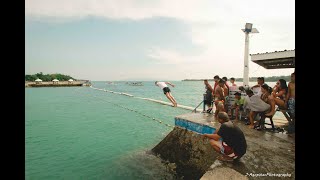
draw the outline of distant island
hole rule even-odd
[[[52,74],[46,74],[46,75],[41,72],[31,75],[25,75],[25,87],[60,87],[79,86],[91,86],[91,82],[88,80],[83,80],[75,79],[72,77],[68,75],[58,74],[60,73]]]
[[[60,81],[69,81],[67,80],[72,79],[76,81],[77,80],[72,77],[68,75],[58,74],[59,73],[55,74],[46,74],[46,75],[41,72],[39,73],[38,73],[31,75],[25,75],[25,81],[35,81],[37,79],[41,79],[43,81],[51,81],[55,79],[59,80]]]
[[[290,74],[289,76],[278,76],[264,77],[266,83],[267,82],[275,82],[279,80],[279,79],[283,79],[287,81],[288,82],[289,82],[291,78]],[[185,80],[181,80],[184,81],[202,81],[206,79],[183,79]],[[251,81],[256,81],[258,77],[251,77],[250,76],[249,81],[253,82]],[[242,82],[243,80],[243,78],[235,78],[235,82],[236,81]],[[230,81],[230,79],[228,76],[228,81]],[[212,79],[207,79],[210,80],[214,80]]]

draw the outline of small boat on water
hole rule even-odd
[[[132,82],[128,83],[129,85],[134,86],[143,86],[142,82]]]
[[[107,81],[107,83],[105,84],[114,85],[115,83],[111,81]]]

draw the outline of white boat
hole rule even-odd
[[[129,85],[134,86],[143,86],[142,82],[130,82]]]

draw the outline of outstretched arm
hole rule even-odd
[[[205,134],[202,136],[209,138],[209,139],[213,139],[217,141],[222,137],[217,134]]]
[[[175,85],[169,82],[164,82],[167,84],[171,85],[173,88]]]

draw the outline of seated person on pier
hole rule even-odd
[[[275,103],[280,109],[287,109],[286,104],[286,99],[288,88],[285,80],[283,79],[279,79],[273,89],[272,95],[273,95]]]
[[[271,108],[271,106],[267,103],[261,99],[260,95],[256,94],[254,94],[252,90],[247,90],[246,93],[248,96],[245,102],[244,106],[246,106],[246,108],[250,109],[249,117],[250,125],[249,123],[249,128],[254,128],[254,119],[258,111],[259,112],[263,112],[268,113],[268,112]]]
[[[257,85],[252,86],[251,89],[252,90],[254,91],[254,95],[255,94],[261,95],[261,87],[264,83],[264,77],[258,77],[257,80]]]
[[[210,139],[209,141],[211,145],[214,149],[217,152],[221,154],[222,155],[218,157],[219,160],[226,161],[232,161],[240,158],[246,153],[247,145],[245,137],[241,129],[233,124],[229,119],[229,118],[226,112],[219,112],[217,118],[219,122],[221,124],[220,128],[216,130],[213,134],[204,134],[203,136]],[[222,138],[222,140],[219,139]]]
[[[244,99],[245,98],[241,97],[241,93],[237,92],[233,95],[235,95],[235,101],[233,105],[232,106],[231,113],[233,117],[233,111],[235,108],[235,121],[238,121],[239,113],[239,111],[243,111]]]
[[[239,89],[241,93],[245,93],[246,91],[246,90],[243,86],[239,86],[239,88],[237,89]]]
[[[264,115],[269,116],[273,116],[275,113],[276,112],[275,107],[275,103],[274,98],[271,94],[272,92],[272,88],[267,85],[268,84],[263,84],[261,87],[261,98],[262,100],[270,105],[270,112],[269,112]]]

